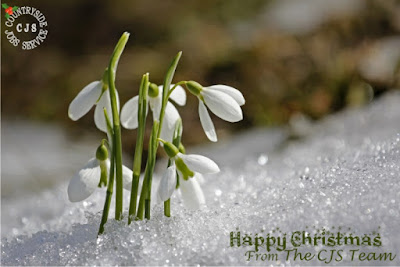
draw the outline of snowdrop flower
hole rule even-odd
[[[187,180],[183,179],[180,180],[180,185],[179,190],[180,190],[184,205],[189,209],[193,210],[200,209],[201,205],[205,204],[205,197],[200,185],[200,179],[202,179],[202,175],[199,173],[195,173],[193,177]],[[161,180],[157,191],[158,197],[161,201],[165,201],[169,199],[172,195],[176,188],[177,182],[177,172],[175,164],[168,167]]]
[[[205,199],[203,191],[201,188],[199,178],[201,174],[197,173],[194,174],[196,175],[192,178],[187,180],[181,180],[180,183],[180,187],[179,187],[183,201],[184,205],[189,209],[192,210],[196,210],[200,208],[201,206],[205,204]]]
[[[130,129],[134,129],[138,127],[138,118],[139,96],[135,96],[126,102],[121,111],[121,123],[125,128]],[[176,121],[181,117],[173,104],[169,100],[166,105],[163,126],[161,132],[161,138],[165,140],[172,141],[172,139]],[[152,83],[149,87],[149,93],[148,91],[150,109],[151,107],[153,114],[153,120],[158,120],[161,112],[162,100],[163,88],[162,86],[158,86]],[[186,103],[186,92],[181,86],[177,86],[171,94],[169,98],[179,105],[183,107]],[[171,85],[171,89],[172,87],[175,85]]]
[[[208,158],[200,155],[192,154],[182,154],[172,143],[161,140],[164,144],[164,148],[169,157],[173,161],[172,165],[168,167],[160,182],[158,189],[158,196],[160,200],[165,201],[169,199],[175,190],[177,182],[177,171],[182,179],[180,181],[180,189],[186,206],[191,209],[196,209],[200,207],[200,205],[205,203],[204,195],[198,182],[197,175],[202,178],[201,174],[208,174],[217,173],[220,171],[218,166],[215,162]]]
[[[186,83],[186,85],[189,91],[199,98],[199,113],[201,124],[206,135],[211,141],[215,142],[217,141],[217,137],[214,125],[207,110],[206,106],[217,116],[226,121],[231,122],[237,122],[243,119],[242,111],[240,106],[245,105],[245,99],[240,91],[232,87],[225,85],[214,85],[207,87],[203,87],[198,82],[190,81]]]
[[[70,181],[68,187],[68,197],[71,202],[78,202],[83,200],[87,198],[94,192],[97,187],[106,186],[107,182],[107,177],[109,172],[110,166],[110,161],[108,158],[108,154],[107,150],[103,144],[96,150],[96,157],[89,160],[87,164],[75,174],[75,175]],[[124,165],[123,168],[123,185],[126,190],[130,190],[132,181],[132,171]]]
[[[171,196],[176,188],[177,182],[177,178],[176,167],[174,163],[172,163],[172,165],[168,167],[161,180],[160,181],[159,186],[157,191],[158,197],[161,201],[167,201]]]
[[[92,82],[83,88],[73,100],[69,106],[68,114],[69,118],[75,121],[79,119],[89,112],[92,107],[96,105],[94,116],[95,126],[100,130],[107,133],[107,127],[106,122],[104,117],[104,113],[103,109],[106,108],[107,112],[109,115],[111,123],[113,123],[113,119],[111,105],[110,96],[108,88],[108,84],[104,82],[105,78],[100,81],[96,81]],[[117,105],[119,111],[119,97],[117,91]]]

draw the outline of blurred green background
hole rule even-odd
[[[11,121],[20,119],[61,123],[71,137],[79,139],[87,132],[95,132],[92,111],[77,122],[70,121],[67,115],[68,105],[80,90],[91,81],[99,80],[107,64],[112,51],[122,32],[127,31],[131,33],[131,37],[120,62],[117,74],[117,84],[122,104],[137,93],[142,73],[149,72],[152,82],[160,84],[172,58],[178,51],[183,50],[183,55],[174,80],[195,80],[204,85],[227,84],[242,90],[247,102],[243,107],[244,119],[241,123],[231,124],[212,116],[220,138],[251,127],[283,125],[299,114],[315,120],[349,106],[360,106],[366,104],[386,91],[399,88],[400,80],[399,64],[400,52],[400,1],[317,0],[275,1],[212,0],[194,1],[151,0],[115,1],[49,1],[8,0],[9,5],[28,5],[38,7],[46,16],[49,31],[46,41],[34,50],[26,51],[14,47],[5,39],[3,19],[1,40],[2,50],[1,78],[2,92],[2,119]],[[206,141],[198,118],[196,97],[189,97],[187,107],[178,108],[183,119],[185,143],[190,145]],[[131,152],[134,146],[135,132],[123,130],[125,148]]]

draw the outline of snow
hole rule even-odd
[[[99,144],[98,139],[92,140],[83,140],[79,142],[72,142],[59,126],[53,125],[33,123],[28,121],[12,121],[2,120],[2,127],[2,198],[10,197],[15,194],[36,192],[42,190],[43,184],[50,185],[67,179],[78,167],[82,167],[82,162],[87,162],[94,154],[95,150]]]
[[[153,206],[151,221],[137,221],[127,226],[126,221],[118,222],[110,219],[106,226],[105,234],[96,239],[105,194],[104,190],[98,190],[83,203],[69,203],[66,193],[67,181],[64,179],[56,185],[38,192],[22,195],[7,194],[7,198],[2,198],[2,244],[1,265],[238,265],[325,265],[315,259],[311,261],[287,260],[281,253],[278,262],[250,261],[245,257],[246,247],[230,247],[230,232],[254,233],[278,231],[286,233],[305,229],[343,227],[361,235],[377,231],[381,234],[383,246],[379,248],[361,248],[366,251],[399,253],[400,247],[399,210],[400,189],[400,93],[396,91],[381,97],[365,108],[348,110],[331,116],[311,126],[311,132],[306,138],[287,142],[289,134],[286,129],[257,129],[242,133],[223,143],[189,149],[187,153],[201,153],[213,159],[220,165],[221,173],[205,177],[202,187],[208,204],[199,211],[185,211],[178,194],[174,194],[171,204],[172,218],[164,217],[161,205]],[[347,253],[342,261],[330,263],[338,265],[400,265],[399,254],[392,262],[366,261],[352,262]],[[164,162],[159,162],[157,179],[160,175]],[[124,191],[125,208],[128,204],[128,191]],[[3,172],[2,179],[9,180],[9,172]],[[68,167],[61,167],[65,177]],[[9,140],[3,134],[3,144]],[[3,147],[3,157],[7,157],[6,151]],[[3,170],[9,168],[3,164]],[[59,153],[66,151],[59,148]]]

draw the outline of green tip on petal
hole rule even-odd
[[[185,180],[188,180],[189,178],[194,176],[194,172],[189,169],[188,167],[181,158],[177,158],[175,161],[176,166],[178,170],[182,173],[183,177],[181,177]]]
[[[105,161],[101,161],[100,164],[100,171],[101,169],[100,180],[98,186],[99,188],[107,186],[108,174],[108,169],[107,162]]]

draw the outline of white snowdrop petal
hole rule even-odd
[[[176,122],[180,117],[178,110],[175,107],[171,102],[167,102],[165,110],[165,112],[163,126],[166,125],[171,128],[171,127],[175,127]]]
[[[231,122],[235,122],[239,121],[243,119],[242,111],[239,105],[232,97],[225,93],[207,88],[204,88],[202,93],[205,103],[210,110],[216,115],[222,119]]]
[[[127,167],[123,165],[122,167],[123,175],[123,185],[124,189],[129,190],[130,192],[132,185],[132,179],[133,174],[132,170],[131,170]]]
[[[68,115],[71,119],[75,121],[79,119],[87,113],[93,107],[100,96],[102,91],[102,82],[98,81],[94,81],[82,89],[69,105]]]
[[[92,158],[82,169],[78,171],[74,177],[70,181],[68,188],[68,197],[71,202],[78,202],[83,200],[89,197],[94,191],[98,185],[100,180],[101,172],[98,159]]]
[[[107,173],[107,177],[109,175],[110,163],[110,161],[107,157],[106,161]]]
[[[180,179],[180,180],[183,179],[184,175],[182,173],[178,168],[177,171],[177,177],[181,178]]]
[[[200,209],[201,205],[205,204],[205,199],[204,194],[199,184],[195,178],[194,176],[193,178],[189,178],[187,181],[183,179],[180,180],[180,189],[182,197],[185,207],[191,210],[195,210]]]
[[[95,110],[94,119],[96,127],[100,130],[104,132],[107,132],[107,127],[104,115],[104,113],[103,109],[106,108],[107,112],[108,115],[111,123],[113,123],[113,118],[109,90],[108,90],[104,92],[96,106]],[[117,109],[119,113],[119,96],[117,90],[116,92],[117,104]]]
[[[185,155],[187,154],[178,153],[178,155],[177,156],[181,158],[190,170],[204,174],[218,173],[220,170],[217,164],[212,160],[204,156],[195,154],[191,154]]]
[[[106,103],[109,103],[110,99],[109,94],[107,89],[103,94],[96,106],[94,114],[94,119],[96,127],[100,130],[104,132],[107,132],[107,127],[105,119],[104,114],[103,108],[106,107],[107,113],[112,124],[113,120],[111,106],[111,105]]]
[[[172,142],[173,136],[175,130],[175,126],[177,121],[180,117],[179,113],[175,107],[171,102],[167,102],[167,103],[165,111],[164,119],[162,127],[160,136],[163,140],[167,141]]]
[[[122,126],[127,129],[136,129],[138,126],[138,118],[139,100],[139,96],[135,96],[126,102],[124,106],[122,107],[121,114],[120,118]]]
[[[204,184],[205,182],[204,176],[200,173],[196,172],[194,176],[200,185]]]
[[[159,92],[158,96],[162,96],[163,92],[163,85],[160,85],[158,86]],[[171,86],[170,89],[172,86],[171,84]]]
[[[176,172],[176,168],[175,165],[170,165],[172,166],[168,167],[161,180],[158,189],[158,196],[161,201],[165,201],[169,199],[172,195],[175,190],[177,182]]]
[[[162,130],[161,128],[160,138],[166,141],[171,142],[172,142],[173,139],[174,129],[168,128],[167,127],[163,125]],[[160,143],[163,147],[163,143],[160,142]]]
[[[181,106],[184,106],[186,103],[186,98],[187,98],[185,89],[182,86],[178,85],[171,94],[170,97],[170,99],[174,101],[177,104]],[[175,85],[171,85],[171,89],[173,86]]]
[[[208,112],[205,106],[201,100],[199,100],[199,111],[200,121],[204,131],[209,140],[213,142],[217,142],[217,137],[213,122],[212,121]]]
[[[229,95],[230,96],[241,106],[245,104],[245,100],[243,94],[238,90],[237,89],[230,86],[224,85],[213,85],[208,87],[206,87],[215,90],[220,91]]]
[[[159,96],[155,98],[149,97],[149,104],[153,114],[153,120],[158,120],[160,115],[161,110],[162,100],[159,93]]]

